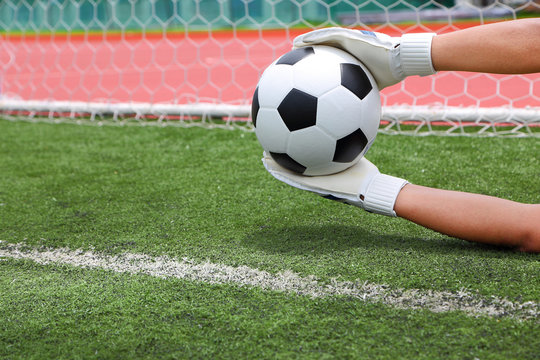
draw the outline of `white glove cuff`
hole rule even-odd
[[[409,182],[403,179],[383,174],[376,174],[370,183],[364,195],[363,205],[364,209],[370,212],[395,217],[397,216],[394,210],[394,205],[400,190]]]
[[[400,60],[404,76],[417,75],[424,76],[433,74],[436,72],[432,65],[431,50],[432,39],[437,34],[431,33],[418,33],[414,34],[405,34],[401,36],[400,53]]]

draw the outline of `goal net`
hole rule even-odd
[[[252,129],[250,118],[250,103],[258,79],[265,67],[282,54],[289,51],[294,37],[315,28],[339,26],[383,32],[396,37],[404,33],[429,31],[442,33],[486,23],[540,15],[540,3],[536,0],[372,0],[360,1],[338,0],[161,0],[144,1],[124,0],[107,1],[97,0],[7,0],[0,2],[0,25],[2,40],[0,44],[0,116],[11,119],[70,122],[221,127]],[[383,109],[381,131],[391,133],[539,136],[540,119],[540,78],[537,74],[505,75],[441,72],[429,77],[412,77],[381,92]]]

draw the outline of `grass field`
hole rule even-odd
[[[537,359],[540,347],[540,256],[470,243],[438,234],[402,220],[375,215],[284,186],[265,172],[260,161],[262,151],[253,133],[240,131],[170,128],[91,126],[0,121],[0,325],[0,358],[15,359],[64,358],[294,358]],[[488,194],[530,203],[540,203],[540,142],[538,138],[417,137],[380,135],[367,157],[382,171],[423,185]]]

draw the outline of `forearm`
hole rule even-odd
[[[394,209],[399,216],[423,226],[448,235],[466,240],[497,245],[516,247],[525,251],[540,252],[540,205],[525,204],[483,195],[437,189],[408,184],[402,189],[397,198]]]
[[[433,39],[431,51],[433,66],[437,71],[463,71],[510,74],[540,72],[540,23],[540,19],[524,19],[520,20],[508,21],[474,27],[436,36]]]

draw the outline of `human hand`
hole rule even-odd
[[[312,192],[329,199],[335,200],[353,205],[371,212],[395,217],[396,213],[393,209],[396,198],[402,187],[408,183],[406,180],[380,173],[377,167],[364,157],[357,163],[348,169],[335,174],[322,176],[305,176],[290,171],[282,167],[273,160],[270,155],[264,153],[262,161],[268,172],[277,179],[291,186]]]
[[[396,84],[408,76],[415,75],[425,76],[435,73],[431,59],[431,41],[434,33],[405,34],[401,37],[391,37],[385,34],[368,31],[343,28],[331,27],[312,31],[296,37],[293,42],[293,48],[315,45],[325,45],[337,47],[348,52],[357,58],[367,67],[374,77],[380,89]]]

